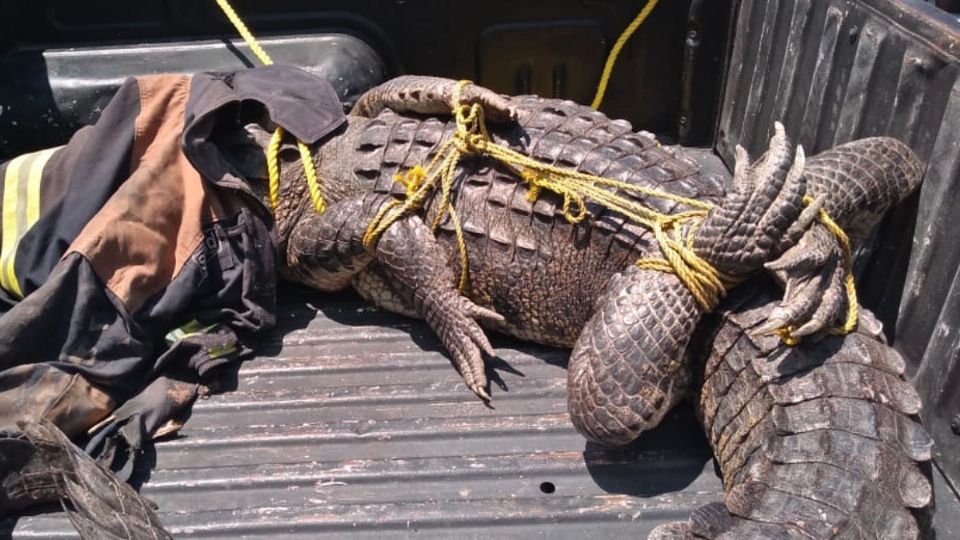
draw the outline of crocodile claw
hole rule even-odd
[[[844,278],[843,252],[836,238],[822,225],[814,223],[795,246],[786,251],[780,258],[764,265],[785,287],[783,300],[772,312],[767,322],[757,330],[755,334],[768,334],[787,327],[793,337],[821,336],[841,319],[847,306]]]
[[[779,329],[787,326],[787,319],[781,315],[774,317],[772,313],[771,316],[760,326],[753,330],[753,334],[757,336],[773,335]]]
[[[485,372],[484,356],[494,356],[494,350],[478,322],[493,323],[504,323],[503,317],[492,310],[476,305],[453,288],[437,290],[424,299],[424,313],[426,321],[438,335],[468,387],[472,392],[485,401],[492,399],[486,389],[488,382]]]
[[[492,399],[488,392],[485,390],[484,386],[478,386],[470,388],[476,395],[484,401],[488,403]]]
[[[805,155],[800,145],[793,153],[782,125],[777,123],[768,151],[754,164],[748,166],[748,158],[742,148],[737,148],[738,162],[735,170],[734,189],[720,205],[711,211],[694,236],[693,246],[697,253],[720,271],[733,276],[744,276],[760,268],[763,264],[780,255],[799,240],[817,215],[818,206],[804,208],[802,201],[805,193],[804,175]]]

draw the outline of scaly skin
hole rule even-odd
[[[922,167],[906,146],[889,138],[864,139],[804,160],[778,128],[767,153],[754,163],[739,149],[732,193],[725,195],[719,179],[700,175],[698,166],[621,122],[572,103],[528,97],[505,99],[481,88],[468,86],[464,96],[500,118],[519,117],[519,123],[490,125],[494,139],[547,162],[718,204],[697,231],[692,242],[697,254],[734,277],[745,277],[765,265],[786,289],[781,302],[770,284],[743,293],[705,325],[696,326],[703,313],[676,276],[633,267],[638,258],[660,254],[650,232],[592,204],[590,218],[575,226],[563,220],[558,197],[544,193],[534,204],[526,200],[526,189],[502,166],[474,156],[461,162],[454,206],[462,219],[469,257],[469,286],[462,294],[454,287],[460,270],[451,222],[445,221],[435,233],[428,228],[436,212],[436,200],[429,200],[422,212],[391,225],[374,249],[363,248],[362,236],[371,218],[387,200],[404,192],[392,176],[429,159],[439,143],[454,131],[446,114],[451,104],[453,80],[400,78],[372,91],[359,102],[346,127],[315,150],[329,210],[320,217],[312,213],[296,151],[288,144],[281,155],[283,204],[276,214],[286,277],[327,291],[351,286],[380,307],[426,319],[442,340],[471,390],[485,396],[482,356],[490,347],[478,324],[537,342],[574,348],[570,362],[570,414],[577,428],[589,438],[612,445],[627,442],[658,422],[691,381],[691,362],[702,384],[697,407],[725,480],[726,501],[697,511],[689,522],[660,527],[652,538],[916,538],[917,524],[907,509],[927,506],[931,489],[916,463],[930,458],[930,440],[912,417],[920,407],[915,390],[902,379],[903,362],[893,351],[863,333],[789,349],[764,332],[783,324],[801,325],[798,334],[822,334],[845,311],[840,250],[834,237],[812,219],[822,204],[857,244],[881,214],[918,185]],[[645,203],[667,214],[680,208],[673,203],[650,198]],[[263,147],[272,126],[250,130]],[[806,192],[818,201],[805,210],[799,200]]]
[[[119,480],[106,468],[76,446],[54,425],[46,420],[19,423],[20,434],[13,436],[7,433],[0,434],[0,445],[5,459],[9,460],[0,471],[13,473],[0,478],[0,511],[0,515],[16,516],[31,506],[60,502],[81,538],[88,539],[114,538],[163,540],[172,538],[163,528],[149,502],[142,497],[129,485]]]
[[[755,290],[737,294],[705,326],[693,354],[703,383],[695,406],[719,465],[725,486],[725,502],[709,505],[696,511],[689,521],[661,526],[650,535],[651,540],[779,538],[882,538],[915,539],[921,534],[910,509],[927,507],[932,501],[931,485],[918,465],[930,459],[932,442],[916,418],[921,400],[912,386],[903,379],[904,361],[895,350],[883,344],[878,336],[860,332],[788,348],[770,336],[758,336],[756,331],[776,306],[774,286],[760,283]]]
[[[451,220],[444,220],[434,235],[427,226],[436,214],[437,197],[429,199],[419,215],[398,220],[374,249],[366,250],[360,241],[367,225],[386,201],[405,192],[393,175],[425,162],[455,128],[449,117],[435,117],[450,109],[455,82],[442,79],[403,76],[371,91],[359,101],[346,128],[321,144],[316,152],[328,210],[322,215],[312,214],[293,147],[281,152],[283,205],[277,211],[277,227],[286,264],[280,271],[288,278],[326,291],[351,286],[380,307],[425,318],[444,343],[470,389],[486,397],[482,352],[490,350],[479,324],[544,344],[574,347],[570,362],[570,416],[585,436],[607,444],[625,444],[656,423],[681,395],[688,377],[684,353],[702,310],[676,276],[631,268],[636,259],[660,253],[651,232],[591,203],[589,219],[573,226],[562,217],[560,198],[545,192],[534,202],[527,201],[527,189],[503,166],[485,157],[466,157],[458,167],[458,184],[453,204],[461,218],[469,257],[469,285],[461,295],[455,285],[460,269]],[[810,225],[821,203],[841,224],[858,223],[887,209],[918,183],[920,168],[909,149],[892,139],[869,139],[805,160],[793,151],[779,126],[767,153],[753,164],[739,151],[733,191],[725,197],[719,179],[702,176],[696,163],[660,146],[648,135],[633,133],[630,125],[574,103],[533,97],[504,98],[478,86],[466,86],[462,101],[482,104],[492,118],[520,120],[489,125],[492,138],[542,161],[717,204],[692,238],[694,251],[721,271],[741,279],[770,263],[788,287],[776,322],[794,324],[812,317],[827,326],[843,311],[842,293],[835,240]],[[673,202],[649,198],[644,203],[666,214],[684,209]],[[861,163],[883,163],[869,179],[861,173]],[[819,199],[805,210],[800,199],[808,191]],[[823,258],[806,257],[823,250]],[[396,234],[414,235],[406,242]]]
[[[681,396],[669,391],[686,381],[684,352],[702,311],[676,277],[645,271],[633,271],[600,301],[601,311],[589,321],[571,356],[569,375],[570,413],[576,425],[587,437],[602,443],[626,444],[643,432],[658,423],[669,407]],[[839,146],[806,160],[804,171],[807,191],[849,235],[854,250],[886,210],[916,188],[922,176],[922,168],[913,153],[903,144],[888,138],[870,138]],[[814,224],[792,248],[777,247],[773,252],[783,255],[766,265],[787,285],[783,302],[769,312],[767,322],[755,330],[761,334],[786,325],[798,324],[797,337],[826,332],[846,308],[843,256],[835,238],[821,224]],[[693,242],[698,252],[717,267],[736,275],[745,275],[762,264],[769,253],[762,246],[779,241],[775,234],[761,234],[769,224],[782,220],[789,211],[771,211],[750,202],[755,186],[744,180],[751,176],[774,179],[783,174],[782,190],[790,190],[790,157],[775,137],[767,156],[752,167],[756,172],[738,165],[734,180],[736,192],[704,222]],[[756,223],[760,236],[737,227],[747,216],[746,223]],[[748,162],[743,151],[739,150],[738,164]],[[748,215],[751,211],[762,215],[756,218]],[[794,197],[787,197],[784,204],[788,206]],[[791,238],[791,226],[784,237]],[[797,222],[805,222],[801,212]],[[817,209],[814,204],[803,212]],[[784,230],[783,223],[773,230]]]

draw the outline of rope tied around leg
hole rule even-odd
[[[829,215],[824,209],[820,209],[817,220],[826,227],[837,239],[841,247],[843,258],[842,262],[844,270],[844,285],[846,293],[847,307],[847,314],[842,326],[831,328],[829,332],[832,335],[845,335],[853,332],[857,327],[859,315],[859,309],[855,282],[852,272],[852,251],[849,238],[845,232]],[[774,334],[778,336],[782,342],[789,346],[794,346],[800,343],[801,339],[793,335],[796,327],[789,325],[775,330]],[[803,200],[805,205],[813,204],[813,199],[809,196],[805,196]]]

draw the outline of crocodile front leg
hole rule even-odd
[[[451,266],[431,229],[415,214],[396,221],[382,236],[376,248],[376,256],[383,278],[414,312],[423,317],[439,337],[471,391],[485,400],[489,398],[482,354],[493,355],[493,349],[478,322],[497,324],[505,322],[501,316],[489,309],[476,305],[459,292]]]
[[[441,340],[471,391],[484,399],[489,399],[482,353],[493,355],[493,350],[477,321],[502,324],[503,318],[491,310],[476,305],[458,292],[451,265],[430,228],[416,215],[401,218],[385,231],[373,249],[367,249],[362,242],[367,226],[390,196],[371,193],[341,201],[329,207],[325,213],[304,216],[292,230],[287,246],[287,263],[283,271],[286,278],[326,291],[343,289],[352,283],[362,294],[380,307],[404,314],[414,314],[425,319]]]
[[[703,313],[703,309],[685,285],[675,275],[632,268],[610,285],[598,304],[598,309],[587,323],[571,355],[568,379],[568,409],[575,427],[587,438],[603,444],[620,445],[628,443],[645,431],[657,425],[669,408],[682,397],[682,390],[688,377],[684,353],[693,331]],[[781,129],[771,142],[771,148],[753,169],[761,178],[749,183],[744,183],[707,217],[694,236],[693,247],[697,254],[728,275],[745,276],[796,242],[815,216],[816,208],[802,209],[802,151],[794,164],[789,153],[785,137]]]
[[[888,137],[874,137],[851,142],[820,153],[807,164],[804,173],[808,195],[821,201],[824,209],[848,235],[851,249],[855,250],[886,211],[894,206],[915,190],[922,180],[923,166],[916,154],[902,142]],[[816,222],[797,244],[785,252],[780,258],[765,265],[785,287],[784,299],[778,308],[771,312],[769,322],[757,331],[765,332],[782,327],[797,327],[791,334],[798,338],[823,332],[836,322],[847,306],[844,288],[844,255],[837,238],[822,225]]]

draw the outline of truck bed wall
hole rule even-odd
[[[325,75],[323,64],[353,62],[335,47],[317,41],[330,34],[346,34],[364,42],[381,57],[384,70],[389,76],[410,73],[471,79],[505,93],[543,95],[590,103],[609,47],[647,0],[539,0],[533,1],[491,0],[478,4],[440,0],[286,0],[270,2],[234,0],[234,6],[277,62],[299,65]],[[15,0],[0,2],[0,160],[28,150],[60,143],[80,126],[91,123],[125,76],[206,69],[236,69],[257,62],[212,0],[144,0],[134,3],[112,0],[34,2]],[[706,23],[728,20],[733,0],[676,0],[660,2],[640,31],[627,43],[613,72],[602,109],[612,116],[629,119],[636,126],[690,143],[708,146],[716,115],[727,25]],[[337,88],[348,105],[358,89]]]

